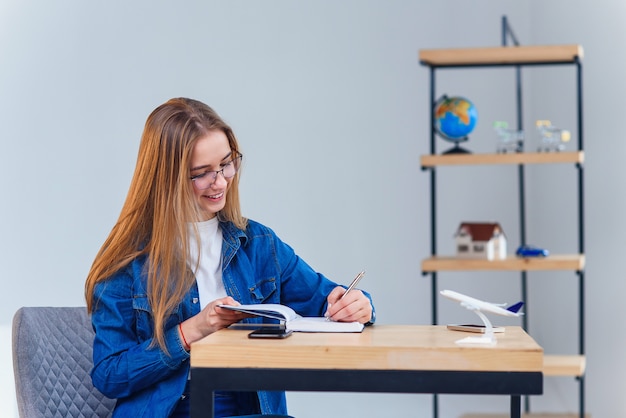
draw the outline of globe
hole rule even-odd
[[[454,148],[445,153],[469,152],[458,146],[459,142],[467,141],[469,135],[474,129],[478,120],[477,110],[471,101],[462,97],[450,97],[444,96],[435,103],[434,125],[436,132],[443,138],[456,144]]]

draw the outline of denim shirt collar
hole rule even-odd
[[[224,269],[229,265],[239,248],[247,243],[248,238],[244,231],[238,228],[231,222],[227,221],[228,222],[220,222],[220,227],[222,231],[223,238],[222,251],[222,268]]]

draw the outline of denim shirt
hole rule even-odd
[[[94,291],[94,310],[92,314],[92,324],[96,334],[93,349],[94,367],[91,372],[93,384],[107,397],[118,399],[113,416],[152,417],[168,417],[174,409],[184,390],[190,370],[190,355],[184,348],[178,333],[179,323],[201,311],[197,286],[193,286],[176,309],[165,321],[165,342],[167,353],[158,346],[151,346],[153,339],[153,324],[151,310],[147,300],[145,266],[147,257],[141,256],[106,280],[97,284]],[[249,219],[246,231],[237,228],[230,222],[220,222],[223,236],[222,257],[222,277],[227,294],[243,304],[276,303],[287,305],[303,316],[323,316],[327,307],[326,296],[338,285],[317,273],[270,229]],[[260,408],[263,414],[287,414],[285,392],[258,391]],[[260,318],[247,318],[246,322],[259,322]]]

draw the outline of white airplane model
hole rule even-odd
[[[496,304],[484,301],[450,290],[443,290],[439,293],[443,296],[456,301],[469,310],[474,311],[481,319],[485,326],[485,331],[482,337],[468,337],[458,341],[458,343],[470,343],[495,344],[496,340],[494,336],[493,327],[489,320],[483,312],[491,313],[503,316],[516,317],[523,315],[523,313],[519,312],[524,303],[521,301],[505,309],[505,304]]]

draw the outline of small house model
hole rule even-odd
[[[502,228],[498,223],[485,223],[463,222],[460,225],[455,235],[457,246],[457,256],[463,258],[477,258],[491,260],[505,259],[507,254],[506,241],[506,237]]]

